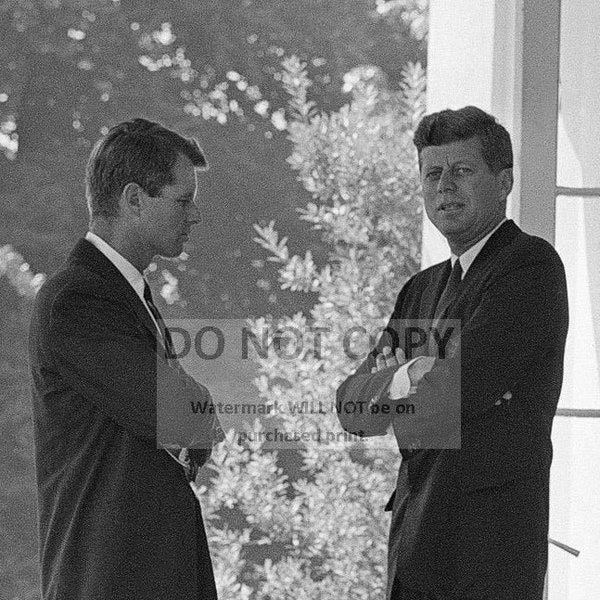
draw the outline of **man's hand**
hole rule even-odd
[[[434,364],[436,359],[430,356],[422,356],[408,367],[407,373],[410,378],[411,388],[417,386],[425,374],[431,370]]]
[[[382,349],[382,353],[376,357],[376,366],[371,369],[371,373],[375,373],[389,367],[398,366],[405,364],[407,360],[402,349],[397,347],[393,355],[390,346],[386,346]]]

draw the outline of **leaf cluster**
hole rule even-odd
[[[318,295],[310,314],[299,313],[277,320],[268,316],[250,320],[252,331],[270,347],[277,342],[272,332],[283,325],[311,339],[292,360],[272,351],[257,357],[259,372],[255,382],[262,401],[276,409],[266,421],[247,425],[253,433],[274,426],[286,431],[342,433],[335,411],[336,387],[357,367],[357,360],[349,358],[340,341],[353,325],[373,329],[384,325],[402,283],[418,269],[421,213],[415,152],[412,143],[413,127],[423,113],[424,72],[419,64],[405,67],[399,91],[392,92],[385,86],[385,78],[373,67],[355,69],[347,77],[353,101],[332,113],[319,112],[309,96],[310,83],[305,64],[296,57],[283,59],[282,81],[290,98],[286,111],[287,132],[293,147],[288,162],[311,199],[298,217],[319,234],[330,253],[320,265],[309,249],[302,255],[291,253],[286,236],[280,237],[273,221],[263,226],[255,225],[256,241],[268,254],[268,260],[277,265],[280,288]],[[226,598],[286,599],[376,598],[384,596],[387,519],[382,510],[393,485],[399,457],[390,440],[364,441],[349,436],[301,443],[296,450],[273,451],[261,441],[240,442],[231,431],[226,442],[216,452],[211,481],[198,492],[206,511],[221,597]],[[297,410],[309,404],[326,410]],[[315,332],[319,327],[324,332],[316,344]]]

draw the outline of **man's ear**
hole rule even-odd
[[[123,189],[119,201],[120,207],[126,214],[132,212],[139,213],[142,198],[144,191],[137,183],[131,182],[126,185]]]
[[[506,168],[499,172],[498,176],[501,189],[505,198],[508,196],[512,190],[514,181],[512,168]]]

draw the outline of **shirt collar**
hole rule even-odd
[[[140,272],[126,259],[117,251],[103,239],[93,232],[88,231],[84,238],[94,245],[98,250],[104,254],[126,279],[133,288],[142,301],[144,302],[144,296],[143,296],[145,280]]]
[[[462,270],[462,278],[464,279],[465,275],[479,253],[486,243],[502,224],[508,220],[505,216],[500,223],[484,237],[458,257],[452,253],[450,259],[453,267],[456,261],[459,257]]]

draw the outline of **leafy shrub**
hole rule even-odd
[[[419,64],[405,67],[399,92],[387,90],[382,73],[373,67],[360,67],[347,74],[344,89],[353,95],[350,103],[332,114],[321,114],[309,99],[310,80],[304,64],[293,56],[283,61],[282,83],[291,98],[284,117],[278,111],[277,127],[284,121],[293,149],[288,160],[311,199],[299,216],[320,234],[330,253],[321,266],[308,249],[303,256],[291,254],[285,237],[281,239],[273,224],[255,226],[257,242],[268,252],[270,261],[277,263],[280,288],[318,295],[309,317],[299,312],[276,323],[306,332],[309,325],[328,328],[317,351],[313,344],[303,348],[297,360],[287,360],[274,352],[257,358],[259,370],[256,385],[263,402],[277,409],[272,414],[280,430],[341,433],[334,407],[336,387],[357,367],[359,360],[350,360],[339,341],[354,324],[370,330],[384,326],[400,287],[419,266],[421,209],[418,197],[418,176],[411,134],[423,111],[424,74]],[[389,438],[375,442],[356,439],[302,442],[296,450],[272,451],[260,441],[239,442],[232,430],[226,442],[215,450],[211,483],[196,490],[204,507],[220,594],[223,600],[243,599],[280,600],[288,598],[317,600],[335,598],[372,599],[384,596],[388,518],[382,509],[395,482],[399,454]],[[251,328],[260,340],[264,326],[274,325],[269,316],[251,320]],[[319,410],[297,410],[302,404]]]

